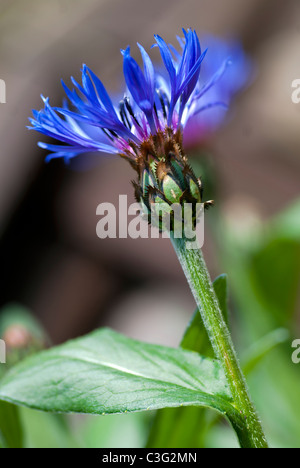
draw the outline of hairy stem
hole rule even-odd
[[[234,405],[241,415],[245,423],[242,427],[240,422],[231,421],[239,439],[240,445],[244,448],[267,448],[268,446],[262,427],[255,409],[251,401],[245,379],[240,367],[230,334],[222,314],[202,253],[200,249],[193,250],[187,248],[187,240],[184,238],[178,239],[171,235],[171,239],[175,250],[189,284],[198,307],[216,356],[222,365],[229,383],[234,401]]]

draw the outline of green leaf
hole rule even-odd
[[[19,413],[19,409],[15,406],[9,403],[0,400],[0,448],[22,448],[23,444],[23,432],[20,419]]]
[[[200,353],[207,356],[213,357],[213,352],[205,329],[198,309],[197,307],[187,327],[181,342],[180,347],[184,349]]]
[[[129,412],[188,405],[209,406],[223,412],[229,413],[229,418],[236,418],[237,414],[231,403],[232,399],[222,370],[218,362],[188,351],[147,344],[127,338],[108,329],[101,329],[85,337],[77,339],[29,358],[18,365],[0,381],[0,399],[40,410],[56,412],[71,412],[100,414]]]

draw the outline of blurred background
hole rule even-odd
[[[136,42],[142,43],[147,50],[152,46],[154,32],[173,44],[182,27],[194,27],[199,35],[209,33],[225,39],[238,38],[255,65],[255,80],[245,91],[237,96],[224,123],[200,150],[193,148],[191,153],[197,175],[202,174],[207,186],[205,197],[215,199],[217,207],[207,213],[204,252],[212,277],[227,272],[229,280],[231,319],[234,339],[241,354],[249,352],[249,346],[277,329],[288,329],[288,338],[257,363],[248,376],[251,392],[264,422],[267,434],[274,446],[300,447],[300,367],[291,362],[291,340],[300,338],[299,293],[300,263],[300,106],[292,103],[292,81],[300,77],[300,4],[298,0],[151,0],[51,0],[0,0],[0,78],[6,81],[8,103],[0,105],[0,260],[1,276],[0,303],[4,315],[13,314],[25,308],[37,319],[54,345],[86,333],[100,326],[108,326],[129,336],[153,343],[177,346],[195,307],[194,302],[169,241],[165,239],[99,239],[96,235],[96,206],[102,202],[117,203],[119,194],[126,194],[133,202],[133,192],[130,182],[134,174],[127,163],[113,156],[99,156],[67,166],[59,160],[44,164],[45,153],[36,146],[40,136],[25,129],[32,109],[41,109],[40,93],[51,97],[51,105],[61,105],[63,94],[60,78],[68,83],[71,74],[79,80],[81,64],[87,62],[113,94],[123,90],[121,49],[131,44],[134,57],[138,58]],[[62,436],[60,422],[52,420],[53,432],[43,439],[38,429],[47,415],[24,411],[24,425],[29,428],[28,443],[34,446],[79,444],[89,446],[143,446],[147,437],[147,425],[142,415],[71,419],[72,438]],[[194,443],[215,446],[236,446],[235,436],[225,422],[205,425],[201,440]],[[84,436],[77,434],[84,424]]]

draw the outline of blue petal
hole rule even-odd
[[[178,91],[178,94],[182,94],[185,91],[189,98],[190,95],[194,90],[197,83],[199,77],[200,69],[201,64],[204,59],[207,52],[207,50],[205,50],[201,56],[198,59],[192,68],[188,73],[184,81]]]
[[[146,80],[139,66],[135,60],[130,56],[130,50],[128,47],[124,53],[123,52],[124,60],[123,67],[125,80],[129,90],[135,101],[143,110],[143,106],[141,107],[141,103],[145,103],[148,102],[147,107],[147,111],[151,107],[151,103],[149,97]]]
[[[100,99],[102,102],[107,111],[116,114],[115,109],[111,100],[104,86],[101,81],[93,72],[90,68],[86,67],[93,80],[93,82],[95,86]]]
[[[155,73],[154,69],[153,64],[149,56],[143,47],[138,43],[138,46],[140,50],[143,59],[144,67],[145,78],[147,83],[148,89],[151,94],[152,103],[153,103],[154,97],[155,77]]]
[[[166,68],[170,76],[171,84],[175,84],[176,82],[176,72],[172,56],[168,47],[166,43],[159,35],[155,35],[154,37],[160,50],[160,52]]]
[[[130,55],[130,50],[129,46],[125,51],[122,51],[124,58],[123,66],[125,79],[128,89],[136,103],[146,116],[152,132],[156,132],[156,129],[153,117],[154,95],[154,72],[152,63],[146,52],[140,47],[144,64],[145,76],[137,63]]]

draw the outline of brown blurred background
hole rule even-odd
[[[221,37],[238,37],[256,65],[257,76],[253,84],[235,100],[230,118],[209,142],[212,166],[218,182],[217,204],[227,215],[239,217],[241,209],[256,217],[265,219],[278,212],[299,195],[300,155],[300,107],[291,102],[291,82],[300,76],[300,0],[169,0],[51,0],[0,0],[0,78],[7,82],[7,104],[0,104],[0,224],[1,306],[14,301],[28,306],[43,323],[55,343],[83,334],[100,325],[108,325],[129,335],[153,342],[176,345],[194,308],[194,303],[168,240],[98,239],[96,235],[96,207],[101,202],[117,202],[119,194],[128,194],[133,201],[131,181],[133,174],[126,162],[114,157],[100,157],[84,170],[66,167],[61,160],[44,164],[45,153],[35,146],[40,136],[25,129],[31,110],[41,108],[40,93],[51,97],[52,105],[60,105],[63,94],[59,78],[68,81],[71,74],[79,79],[81,64],[86,62],[100,77],[111,93],[121,91],[122,60],[119,50],[130,44],[137,58],[135,43],[139,40],[148,50],[153,42],[153,34],[158,33],[171,43],[183,27],[194,27],[198,33],[211,33]],[[212,242],[207,233],[205,251],[213,276],[221,273]]]

